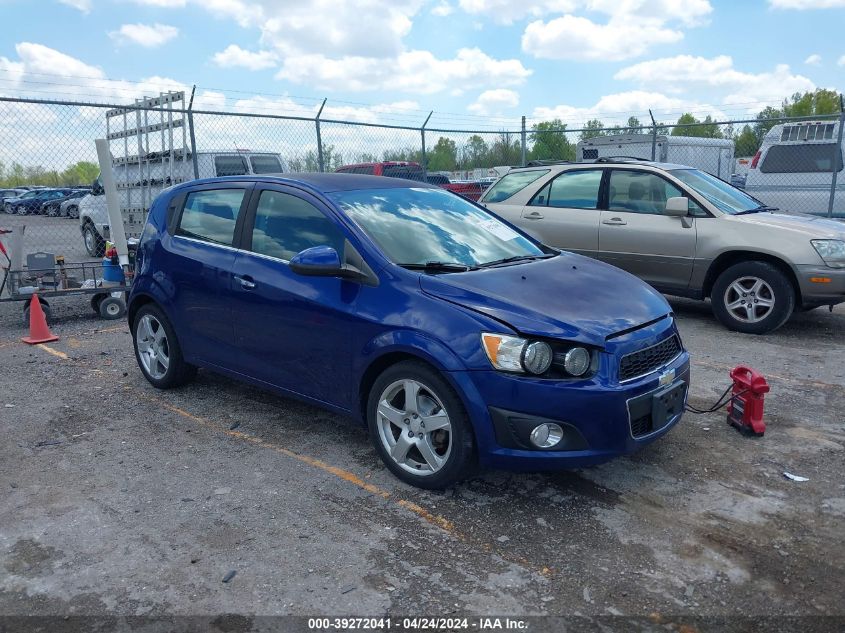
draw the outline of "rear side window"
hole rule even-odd
[[[523,189],[531,183],[549,173],[550,170],[535,170],[532,171],[509,173],[499,180],[486,194],[483,201],[491,203],[504,201]]]
[[[831,173],[835,154],[836,158],[836,171],[842,171],[843,163],[841,148],[834,143],[828,143],[822,144],[816,143],[801,145],[774,145],[768,151],[759,170],[764,173]],[[793,129],[797,129],[796,125]]]
[[[589,209],[596,209],[598,206],[599,192],[603,173],[602,170],[574,170],[561,174],[547,186],[529,203],[534,206],[546,206],[566,208]]]
[[[256,211],[252,239],[251,251],[288,261],[296,254],[308,248],[323,245],[332,247],[342,255],[345,238],[342,232],[335,222],[310,203],[298,197],[275,191],[265,191],[261,193]]]
[[[252,169],[254,174],[261,174],[282,173],[283,170],[279,158],[275,156],[253,156],[251,159]]]
[[[191,192],[187,196],[176,234],[204,241],[230,246],[233,242],[234,232],[237,219],[246,191],[242,189],[223,189]]]
[[[384,165],[382,171],[382,175],[387,177],[402,178],[424,182],[425,180],[422,167],[418,165]]]
[[[216,173],[217,176],[230,176],[243,175],[247,174],[247,166],[245,158],[242,156],[230,155],[232,156],[216,156],[214,160]]]

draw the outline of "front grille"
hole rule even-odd
[[[682,351],[681,343],[677,335],[673,335],[657,344],[641,350],[627,354],[621,359],[619,370],[620,381],[628,380],[648,374],[671,361]]]

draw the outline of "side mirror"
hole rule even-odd
[[[295,255],[290,261],[289,266],[294,273],[306,276],[337,277],[356,280],[361,279],[365,276],[363,272],[353,266],[341,264],[340,258],[335,248],[320,245],[306,249]]]
[[[91,193],[95,196],[99,196],[104,194],[104,189],[100,181],[99,176],[92,184]]]
[[[684,217],[688,216],[690,207],[690,202],[688,198],[684,197],[672,197],[667,200],[665,210],[665,215],[672,217]]]

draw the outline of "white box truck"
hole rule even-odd
[[[658,162],[678,164],[697,168],[730,182],[732,172],[734,165],[734,142],[729,139],[719,139],[665,135],[658,135],[654,144],[654,160]],[[624,135],[601,136],[579,141],[576,147],[576,158],[578,162],[593,162],[601,158],[620,157],[637,158],[645,160],[652,160],[652,149],[654,137],[650,134],[626,134]]]

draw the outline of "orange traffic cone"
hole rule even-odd
[[[51,333],[47,324],[45,315],[40,302],[36,294],[33,294],[30,305],[30,336],[22,338],[23,342],[34,345],[35,344],[50,342],[59,340],[59,338]]]

